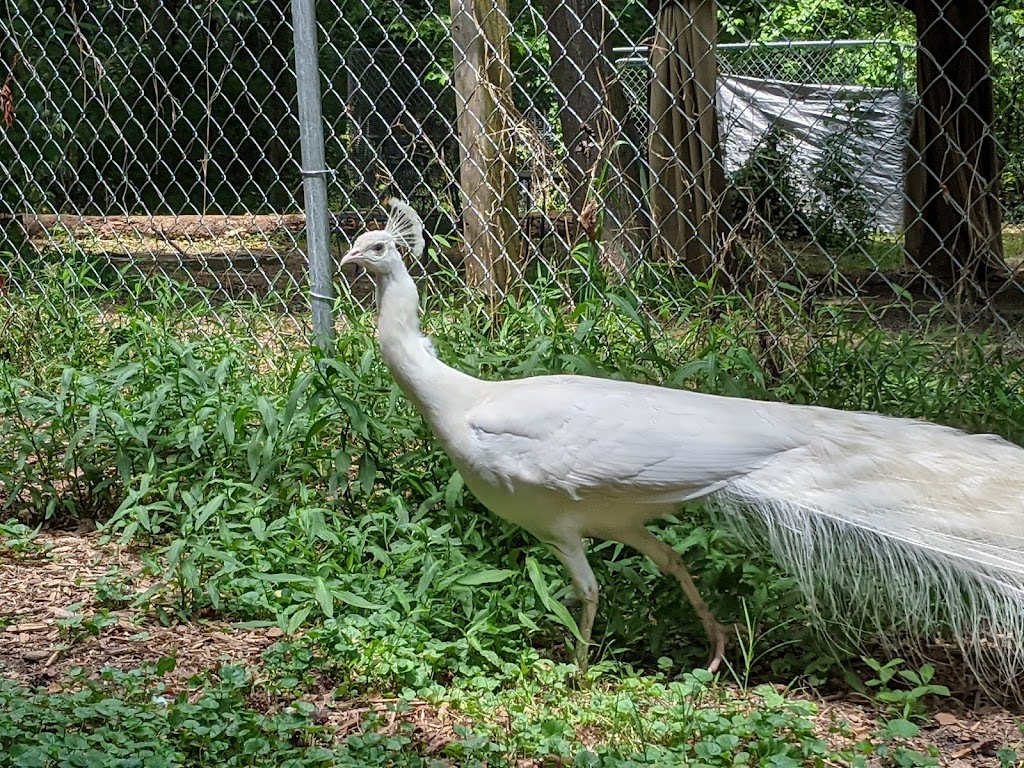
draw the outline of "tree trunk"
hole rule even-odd
[[[990,281],[1004,282],[1010,274],[1003,257],[1000,204],[998,199],[999,167],[993,129],[994,113],[991,75],[991,0],[903,0],[915,14],[918,33],[917,74],[918,101],[912,117],[909,161],[906,177],[906,250],[911,263],[949,288],[969,288],[978,293],[987,293]]]
[[[455,95],[460,146],[460,183],[463,206],[463,232],[467,283],[494,295],[504,293],[514,272],[514,258],[520,253],[518,223],[517,177],[513,156],[511,116],[511,77],[508,41],[511,33],[506,0],[451,0]]]
[[[654,44],[651,50],[652,81],[650,107],[653,128],[649,146],[651,173],[651,207],[654,226],[655,259],[682,262],[695,277],[704,277],[724,256],[725,236],[728,228],[724,210],[725,176],[721,155],[716,109],[717,63],[714,46],[718,35],[715,0],[669,0],[659,9]]]
[[[627,107],[626,97],[613,65],[609,15],[604,0],[545,0],[544,9],[552,67],[551,74],[559,107],[559,118],[567,154],[565,168],[570,205],[582,228],[593,241],[601,241],[604,262],[619,272],[640,255],[647,239],[647,227],[644,219],[639,148],[641,140],[636,126],[626,119]]]

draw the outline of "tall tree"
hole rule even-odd
[[[567,153],[566,172],[571,207],[590,237],[596,237],[598,214],[603,214],[603,229],[600,233],[606,262],[620,269],[640,256],[646,239],[639,148],[641,140],[635,125],[626,119],[627,107],[626,97],[613,64],[611,18],[604,0],[544,0],[544,9],[552,66],[551,74],[558,102],[560,123]]]
[[[512,145],[509,46],[511,32],[506,0],[451,0],[451,15],[457,120],[460,142],[460,186],[463,198],[463,233],[467,282],[493,295],[503,293],[512,277],[511,261],[520,251],[517,219],[516,182]]]
[[[982,293],[1007,280],[1009,272],[1003,257],[1000,204],[998,198],[999,172],[996,144],[992,129],[994,115],[991,73],[991,0],[899,0],[915,14],[918,40],[917,71],[918,97],[911,123],[910,159],[906,180],[906,249],[913,264],[949,287],[968,288]]]
[[[695,275],[703,276],[723,255],[726,226],[724,215],[725,174],[722,162],[716,109],[717,63],[715,48],[717,33],[716,3],[712,0],[656,0],[657,20],[651,55],[652,78],[650,104],[653,132],[650,140],[649,159],[651,170],[651,206],[655,237],[655,258],[682,263]]]

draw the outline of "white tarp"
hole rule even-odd
[[[860,184],[872,215],[871,228],[896,234],[901,228],[903,216],[903,178],[908,129],[908,99],[906,95],[891,89],[792,83],[773,80],[730,76],[720,78],[718,85],[718,108],[720,129],[724,145],[724,160],[728,174],[734,172],[743,165],[773,125],[793,142],[792,168],[795,176],[809,186],[814,174],[813,168],[821,159],[829,135],[841,134],[847,146],[844,156],[848,174]]]

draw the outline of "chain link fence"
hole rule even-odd
[[[213,2],[14,0],[0,22],[0,155],[6,174],[0,181],[0,275],[8,301],[74,256],[82,287],[135,291],[155,274],[166,277],[187,308],[197,295],[213,305],[243,299],[277,315],[279,330],[311,339],[304,178],[325,170],[333,282],[352,281],[357,298],[367,295],[364,277],[340,274],[335,265],[348,240],[381,215],[377,203],[391,194],[409,198],[427,221],[431,249],[415,270],[435,294],[454,279],[489,297],[557,295],[567,309],[585,297],[613,291],[668,326],[719,292],[750,313],[756,356],[783,376],[851,318],[912,335],[933,329],[940,316],[950,338],[987,356],[1020,353],[1021,294],[1017,284],[1024,234],[1015,224],[1024,205],[1024,139],[1018,125],[1024,70],[1016,41],[1024,25],[1018,6],[972,0],[950,15],[930,0],[870,4],[684,0],[655,5],[511,0],[398,3],[394,0],[330,0],[317,4],[325,169],[303,167],[298,152],[308,126],[300,125],[292,5],[281,0]],[[680,363],[695,352],[680,340]]]

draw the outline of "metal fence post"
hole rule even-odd
[[[325,166],[324,136],[321,103],[319,52],[315,7],[315,0],[293,0],[292,8],[296,69],[296,83],[299,112],[300,134],[309,273],[309,291],[314,332],[317,344],[325,351],[329,350],[334,334],[332,276],[333,272],[328,221],[327,190],[327,177],[329,173]]]

